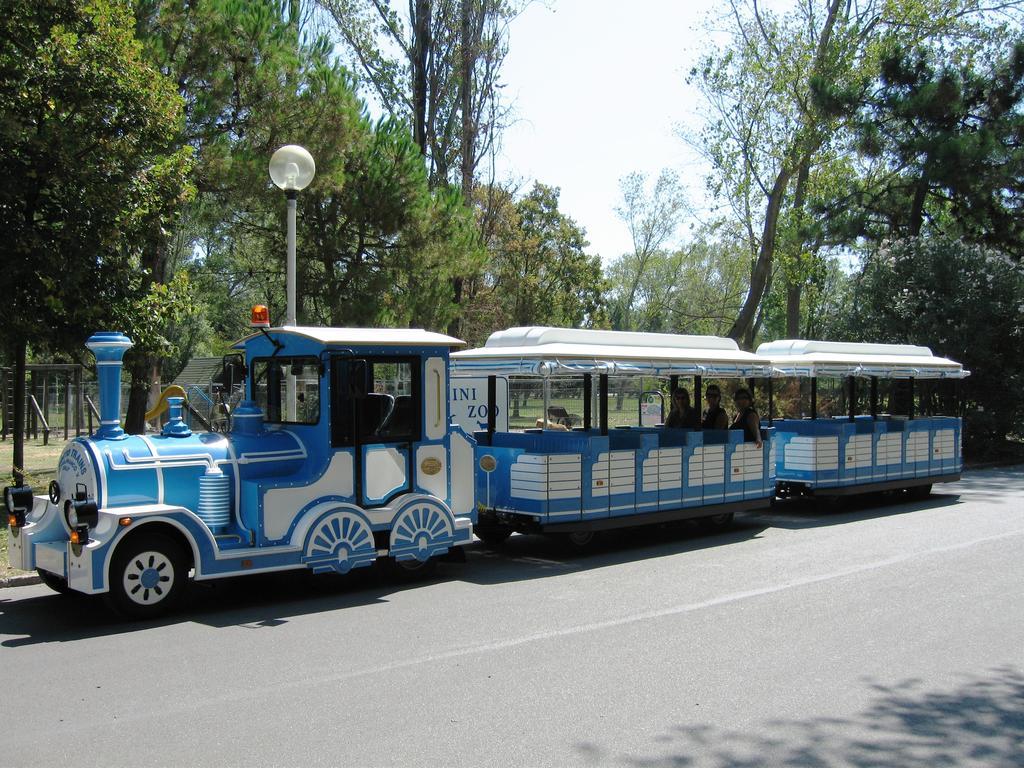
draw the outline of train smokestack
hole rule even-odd
[[[109,331],[96,332],[85,344],[93,353],[96,359],[100,401],[100,427],[96,433],[96,437],[102,439],[120,439],[126,436],[120,424],[121,371],[123,356],[134,344],[124,333]]]

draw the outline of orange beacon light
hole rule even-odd
[[[269,309],[264,305],[256,305],[252,307],[250,326],[256,328],[270,328]]]

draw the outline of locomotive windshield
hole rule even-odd
[[[283,423],[316,424],[319,420],[320,387],[319,372],[319,359],[311,357],[279,357],[256,360],[253,365],[253,398],[263,412],[266,423]],[[289,413],[289,380],[294,376],[294,417]]]

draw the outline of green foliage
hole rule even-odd
[[[923,232],[936,232],[1018,252],[1024,232],[1024,114],[1024,41],[1020,41],[991,65],[939,63],[937,55],[924,48],[907,51],[893,45],[881,60],[878,86],[857,112],[855,123],[855,149],[873,165],[874,172],[855,187],[853,197],[841,196],[831,201],[828,222],[836,238],[917,236]]]
[[[586,254],[588,244],[584,229],[558,209],[559,189],[537,182],[526,196],[516,200],[509,194],[494,190],[496,205],[493,230],[485,245],[490,256],[481,286],[477,287],[467,309],[473,341],[482,341],[491,331],[511,326],[546,325],[565,327],[601,327],[604,323],[604,284],[599,256]]]
[[[1016,394],[1024,387],[1024,321],[1024,268],[1000,251],[942,236],[904,239],[883,247],[868,260],[856,284],[854,311],[850,319],[849,337],[857,341],[914,343],[928,346],[936,353],[962,362],[973,373],[962,385],[967,411],[966,448],[976,453],[990,440],[1004,440],[1007,434],[1024,432],[1024,404]]]
[[[35,348],[77,351],[91,331],[110,324],[112,309],[139,300],[144,290],[137,278],[143,254],[153,245],[155,234],[172,226],[177,209],[192,193],[184,178],[190,168],[191,148],[175,146],[182,106],[170,83],[145,61],[133,34],[132,19],[123,3],[104,0],[11,0],[0,15],[0,139],[0,222],[7,245],[4,267],[6,318],[0,329],[0,341],[13,347],[30,339]]]
[[[430,191],[423,161],[406,125],[391,118],[373,124],[355,93],[351,76],[333,57],[329,40],[304,34],[301,24],[277,0],[221,0],[185,5],[167,0],[154,0],[137,6],[139,28],[151,57],[178,83],[186,102],[186,124],[180,140],[196,147],[198,200],[187,209],[176,233],[170,265],[187,267],[200,309],[175,325],[182,353],[174,368],[195,352],[220,354],[226,342],[247,332],[249,308],[256,302],[270,305],[272,321],[283,321],[285,313],[285,197],[268,182],[267,165],[271,153],[281,144],[296,143],[307,147],[317,162],[316,179],[298,198],[297,257],[298,318],[301,323],[341,325],[419,325],[442,329],[454,314],[450,279],[455,270],[476,269],[482,256],[461,198],[444,187]]]
[[[675,250],[661,250],[651,253],[640,272],[635,254],[627,254],[613,261],[608,268],[608,312],[612,327],[621,330],[674,333],[722,335],[728,330],[747,290],[749,277],[749,255],[742,237],[721,224],[698,229],[687,244]]]

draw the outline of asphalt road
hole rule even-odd
[[[0,589],[0,673],[4,691],[0,765],[146,766],[151,765],[777,766],[1024,766],[1024,468],[972,472],[924,502],[868,505],[828,512],[810,505],[779,506],[772,515],[744,517],[730,533],[704,537],[691,529],[623,534],[584,557],[568,557],[540,537],[514,537],[500,554],[473,545],[464,564],[445,564],[430,582],[399,587],[377,574],[335,578],[294,575],[194,585],[187,608],[156,625],[114,623],[93,600],[57,597],[41,586]]]

